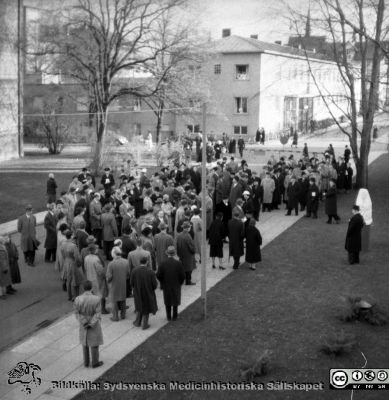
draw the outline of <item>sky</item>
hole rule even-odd
[[[294,9],[304,10],[308,10],[309,0],[222,0],[198,0],[199,2],[201,24],[205,29],[209,30],[213,39],[221,38],[221,33],[223,28],[231,28],[231,33],[237,35],[248,37],[252,34],[258,34],[260,40],[269,41],[273,42],[277,40],[287,41],[288,36],[292,33],[290,29],[290,24],[287,18],[288,13],[287,9],[288,5]]]

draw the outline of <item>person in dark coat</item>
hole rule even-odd
[[[214,269],[216,268],[215,263],[216,256],[219,260],[219,269],[224,270],[226,269],[223,266],[223,241],[226,235],[224,225],[222,219],[224,215],[220,212],[216,214],[216,219],[212,221],[209,231],[210,256],[212,259],[212,268]]]
[[[307,212],[305,216],[306,217],[311,217],[311,214],[313,218],[318,219],[317,214],[319,203],[319,188],[317,187],[315,178],[311,177],[309,180],[309,186],[307,194]]]
[[[85,229],[86,228],[86,224],[85,221],[81,221],[79,225],[79,228],[76,230],[75,235],[74,237],[78,248],[81,253],[82,249],[88,247],[88,242],[87,240],[89,236]]]
[[[353,170],[349,161],[347,164],[347,167],[345,173],[345,185],[346,193],[348,193],[352,188],[352,184]]]
[[[118,232],[116,220],[114,215],[112,211],[112,208],[110,204],[106,204],[103,209],[103,212],[101,216],[102,235],[104,252],[107,260],[110,261],[112,260],[111,252],[114,245],[114,241],[118,236]]]
[[[349,222],[347,233],[346,235],[345,248],[348,252],[348,260],[350,264],[359,264],[359,254],[361,250],[361,240],[362,242],[361,233],[364,225],[364,221],[362,215],[360,214],[360,210],[359,206],[355,205],[352,208],[353,215]]]
[[[253,216],[257,222],[259,219],[259,217],[262,199],[262,189],[260,185],[261,181],[260,177],[255,177],[253,183],[252,187],[252,191],[253,197],[252,195],[253,205]]]
[[[245,148],[245,142],[242,136],[240,135],[239,139],[238,140],[238,146],[239,152],[241,159],[243,156],[243,151]]]
[[[21,283],[21,278],[19,266],[18,261],[19,256],[17,246],[11,241],[11,236],[7,236],[5,241],[5,245],[8,255],[10,275],[11,275],[11,284],[7,286],[7,294],[14,294],[17,290],[13,288],[12,284]]]
[[[228,222],[231,220],[232,216],[232,210],[231,206],[229,202],[228,196],[226,196],[220,203],[216,205],[215,210],[215,214],[219,213],[219,212],[223,214],[223,218],[222,220],[224,225],[225,231],[225,235],[229,234],[228,233]]]
[[[259,231],[255,226],[256,222],[252,217],[249,222],[248,226],[245,233],[246,241],[246,254],[245,258],[246,262],[250,264],[250,269],[255,271],[256,267],[255,264],[261,261],[261,252],[260,247],[262,244],[262,239],[261,235]]]
[[[338,222],[339,224],[340,218],[337,214],[337,189],[334,181],[330,179],[329,183],[329,187],[326,193],[325,194],[325,212],[328,216],[327,224],[332,224],[332,218],[334,218],[337,224]]]
[[[56,201],[56,193],[57,187],[58,187],[54,177],[54,175],[55,174],[51,173],[48,175],[47,188],[47,202],[48,204],[57,202]]]
[[[149,328],[149,314],[155,314],[158,310],[155,290],[157,287],[157,281],[155,273],[147,266],[148,262],[148,258],[144,257],[140,259],[140,266],[134,269],[131,274],[130,280],[134,295],[135,310],[137,314],[136,319],[133,324],[138,327],[140,327],[142,322],[142,329],[144,330]]]
[[[92,360],[91,359],[92,368],[96,368],[102,366],[103,362],[99,360],[99,346],[103,344],[103,336],[101,326],[101,306],[100,297],[92,294],[92,283],[89,281],[84,281],[83,285],[84,291],[82,295],[75,298],[74,303],[74,308],[76,316],[80,324],[79,331],[80,343],[83,347],[83,352],[84,366],[87,367],[90,365],[90,351]]]
[[[109,169],[108,167],[103,170],[105,171],[101,179],[101,183],[104,187],[106,197],[108,197],[110,196],[112,192],[112,188],[115,184],[115,181],[113,176],[110,172],[110,167]]]
[[[195,258],[195,252],[196,252],[194,240],[191,236],[189,232],[191,230],[191,226],[190,222],[186,221],[182,224],[183,231],[178,234],[176,240],[177,254],[184,267],[186,277],[185,282],[186,285],[195,285],[195,283],[191,281],[192,272],[196,265]]]
[[[293,174],[290,179],[290,182],[287,188],[287,216],[290,216],[293,208],[295,210],[295,214],[297,217],[298,213],[298,201],[299,197],[300,189],[298,182],[296,182],[296,178]]]
[[[304,211],[306,207],[308,194],[309,185],[309,181],[308,176],[307,176],[305,171],[302,171],[301,176],[298,180],[299,188],[300,189],[299,196],[298,200],[300,205],[300,211]]]
[[[40,244],[36,237],[36,217],[33,215],[32,210],[33,209],[31,205],[26,205],[26,212],[23,216],[19,217],[17,227],[19,233],[21,233],[21,241],[20,246],[24,254],[26,264],[32,267],[34,266],[35,254],[36,250]]]
[[[185,280],[185,273],[184,268],[181,262],[175,258],[176,254],[175,246],[169,246],[166,251],[167,258],[160,264],[156,275],[158,280],[159,280],[162,288],[167,318],[170,322],[171,319],[176,320],[178,315],[178,307],[181,303],[181,286]],[[171,314],[173,309],[173,315]]]
[[[347,146],[349,145],[345,145],[344,156],[344,160],[346,164],[348,163],[351,155],[351,151],[349,147]]]
[[[46,250],[45,251],[45,262],[55,262],[56,258],[57,240],[57,232],[56,228],[57,220],[54,214],[54,210],[55,204],[51,203],[47,205],[48,211],[44,219],[44,227],[46,231],[46,237],[44,246]]]
[[[244,246],[243,242],[245,234],[244,224],[240,218],[240,214],[238,210],[233,213],[233,217],[228,223],[229,248],[229,256],[232,256],[234,260],[233,269],[238,269],[240,264],[240,258],[244,253]]]

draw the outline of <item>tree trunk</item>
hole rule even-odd
[[[356,181],[355,185],[356,189],[364,188],[368,188],[368,154],[361,154],[361,155],[356,162]]]
[[[162,119],[160,115],[157,115],[157,119],[156,134],[156,146],[160,145],[159,144],[160,135],[161,123],[161,119]]]
[[[104,141],[106,130],[106,111],[96,114],[96,131],[97,139],[93,159],[93,164],[92,168],[95,175],[98,175],[103,165]]]

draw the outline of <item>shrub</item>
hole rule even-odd
[[[324,353],[329,355],[338,356],[349,352],[355,347],[357,343],[354,335],[345,334],[344,330],[330,335],[326,338],[320,350]]]

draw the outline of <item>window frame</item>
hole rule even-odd
[[[214,64],[214,75],[221,75],[221,70],[222,70],[220,62],[219,64]]]
[[[248,126],[246,125],[234,125],[234,135],[247,135],[248,133]],[[245,132],[242,131],[245,130]],[[239,132],[236,132],[237,131]]]
[[[248,113],[248,97],[244,97],[240,96],[241,97],[234,97],[234,114],[243,115],[249,114]],[[243,109],[242,110],[242,111],[239,110]],[[245,104],[245,108],[244,106]]]
[[[247,81],[250,79],[249,72],[249,64],[235,64],[235,79],[241,81]],[[238,69],[240,67],[244,67],[246,68],[246,72],[244,73],[240,72],[239,74]]]

